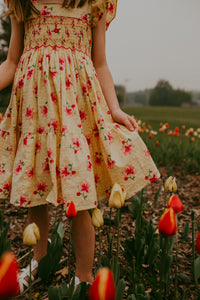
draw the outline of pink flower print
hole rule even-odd
[[[55,27],[53,31],[55,32],[53,33],[60,33],[61,28],[56,27],[59,25],[55,24]]]
[[[99,131],[97,126],[96,123],[93,129],[95,139],[96,138],[100,137],[99,136]]]
[[[33,74],[33,71],[35,70],[31,69],[32,70],[29,69],[28,73],[27,71],[27,80],[31,79],[31,78]]]
[[[147,148],[144,150],[145,156],[150,157],[151,157],[149,150]]]
[[[69,38],[70,36],[69,30],[67,28],[65,31],[66,36]]]
[[[111,144],[112,143],[114,138],[113,139],[113,135],[109,132],[107,133],[107,137],[104,137],[109,140],[109,144]]]
[[[22,167],[24,164],[25,163],[20,160],[16,167],[15,168],[14,173],[15,171],[16,176],[17,175],[22,171]]]
[[[131,139],[127,139],[126,141],[124,140],[123,139],[122,144],[123,152],[125,155],[130,154],[132,153],[133,149],[132,150],[133,144],[131,143]]]
[[[100,125],[100,130],[104,129],[104,120],[105,119],[101,118],[96,122]]]
[[[52,13],[48,11],[47,10],[47,6],[46,5],[42,8],[41,13],[41,15],[46,16],[46,15],[50,15]]]
[[[23,145],[27,146],[25,145],[27,145],[27,141],[28,137],[27,135],[23,140]]]
[[[38,87],[37,84],[33,87],[33,91],[34,95],[37,95],[38,91]]]
[[[111,113],[108,109],[107,114],[110,115],[111,115]]]
[[[158,178],[154,172],[153,176],[151,175],[152,171],[149,171],[149,175],[145,176],[145,180],[149,180],[151,184],[152,183],[155,182]]]
[[[73,84],[72,83],[71,79],[71,75],[68,75],[68,77],[65,83],[66,89],[70,89]]]
[[[82,91],[84,94],[88,94],[88,92],[87,85],[83,85],[82,87]]]
[[[11,153],[13,152],[13,147],[11,146],[9,146],[5,149]]]
[[[55,104],[57,104],[57,100],[58,100],[56,95],[52,92],[51,95],[52,102]]]
[[[52,34],[52,33],[50,29],[48,28],[46,32],[47,32],[48,36],[50,36],[51,38]]]
[[[76,79],[77,83],[79,79],[79,75],[78,72],[75,74]]]
[[[67,126],[63,125],[62,128],[62,134],[64,137],[65,133],[69,132],[68,131]]]
[[[10,196],[11,187],[11,183],[9,182],[5,182],[0,189],[0,193],[1,191],[4,195],[4,196],[8,197],[6,196]]]
[[[95,174],[94,179],[95,177],[95,182],[97,185],[99,181],[99,177],[98,174]]]
[[[59,204],[63,204],[64,202],[64,198],[58,197],[56,202]]]
[[[20,207],[25,206],[24,204],[25,202],[27,206],[28,205],[32,202],[23,194],[20,196],[20,205],[19,203]]]
[[[53,79],[54,78],[55,78],[57,74],[57,72],[55,71],[50,71],[50,73]]]
[[[18,88],[20,88],[21,89],[24,85],[24,77],[22,78],[18,81]]]
[[[37,154],[40,149],[41,151],[41,142],[39,141],[37,141],[35,149],[35,154]]]
[[[81,19],[87,21],[88,17],[88,14],[86,13],[82,15],[81,14]]]
[[[43,198],[45,191],[46,193],[47,188],[47,184],[44,182],[40,182],[42,183],[38,183],[35,190],[34,190],[33,194],[36,194],[34,195],[39,194],[41,198],[42,196]]]
[[[60,66],[60,70],[64,70],[65,59],[64,61],[64,59],[60,57],[59,60]]]
[[[33,174],[34,174],[33,168],[29,169],[28,169],[26,173],[27,173],[28,178],[32,179],[33,178]]]
[[[87,85],[88,89],[91,89],[92,87],[92,83],[90,79],[87,80]]]
[[[87,166],[87,170],[90,171],[92,170],[92,165],[90,155],[87,155],[88,162]]]
[[[95,164],[100,165],[101,165],[102,159],[102,153],[100,152],[95,152]]]
[[[61,169],[60,174],[62,179],[67,180],[68,177],[71,176],[71,172],[68,171],[68,166],[65,166],[65,167]]]
[[[98,103],[102,102],[101,101],[101,99],[100,95],[97,95]]]
[[[69,54],[67,56],[69,64],[71,64],[71,58]]]
[[[53,152],[51,148],[47,148],[47,152],[50,164],[51,163],[55,162],[54,161],[52,156]]]
[[[38,64],[39,62],[39,70],[41,71],[42,70],[43,56],[39,59]]]
[[[108,155],[107,160],[107,167],[110,169],[114,168],[113,167],[116,163],[116,161],[114,160],[112,160],[111,155]]]
[[[135,170],[133,169],[135,169],[133,165],[130,165],[126,167],[124,171],[124,179],[126,182],[129,178],[133,180],[135,179],[135,176],[131,176],[135,174]]]
[[[75,155],[78,151],[78,149],[79,151],[82,145],[79,138],[77,138],[72,142],[74,143],[72,143],[74,147],[73,147]]]
[[[81,110],[79,110],[79,113],[81,121],[85,121],[86,119],[86,115],[85,111]]]
[[[46,116],[47,118],[48,109],[46,105],[44,105],[41,111],[41,112],[45,118]]]
[[[45,132],[45,128],[41,126],[39,126],[37,132],[41,134]]]
[[[84,201],[87,197],[89,192],[90,186],[88,182],[86,181],[85,181],[81,183],[79,190],[77,193],[77,196],[81,196],[82,195],[84,199]]]
[[[46,54],[46,56],[49,60],[51,56],[50,54]]]
[[[75,107],[75,104],[71,105],[71,107],[67,104],[66,108],[65,106],[65,111],[68,116],[72,115]]]
[[[43,172],[49,173],[50,171],[49,165],[49,161],[48,158],[46,158],[44,163],[43,166]]]
[[[85,138],[86,138],[88,145],[89,147],[91,145],[91,141],[90,137],[86,136]]]
[[[68,164],[68,166],[66,166],[60,170],[60,174],[62,179],[66,180],[73,175],[77,174],[76,173],[76,171],[72,170],[72,164]]]
[[[26,110],[26,116],[25,114],[26,119],[30,120],[31,119],[33,118],[33,113],[34,115],[33,108],[31,108],[27,107]]]
[[[108,5],[107,9],[111,15],[114,13],[115,7],[113,3],[109,2],[109,7]]]
[[[120,125],[118,124],[116,124],[115,127],[117,129],[121,129]]]
[[[48,127],[49,127],[51,131],[51,128],[53,128],[55,135],[58,129],[58,121],[55,119],[54,119],[52,120],[48,123]]]

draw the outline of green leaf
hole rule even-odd
[[[189,232],[189,222],[186,222],[184,226],[183,235],[183,240],[186,241],[187,241]]]
[[[179,278],[183,281],[187,282],[191,282],[190,278],[189,277],[189,276],[184,273],[178,273],[177,276]]]
[[[160,194],[161,188],[161,186],[156,193],[156,194],[154,198],[154,208],[158,207],[157,206],[158,199]]]
[[[124,291],[126,286],[126,281],[125,283],[124,279],[122,279],[118,281],[117,288],[117,295],[116,300],[122,300],[123,298]]]
[[[50,286],[48,290],[48,296],[49,300],[62,300],[59,294],[58,288],[56,287]]]
[[[118,260],[116,256],[114,256],[111,262],[111,269],[114,275],[114,280],[116,285],[117,285],[119,280],[120,274],[120,266],[118,262]]]
[[[88,288],[89,285],[86,284],[86,282],[81,282],[76,289],[72,297],[72,300],[85,300],[87,296]]]
[[[130,295],[129,296],[127,299],[128,300],[136,300],[136,298],[134,294]]]
[[[199,256],[195,259],[194,264],[194,277],[196,282],[198,282],[198,280],[200,277],[200,256]]]

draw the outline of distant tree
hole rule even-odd
[[[11,32],[11,28],[10,19],[9,17],[5,17],[1,18],[1,24],[0,41],[0,65],[7,57],[7,56],[9,44]],[[0,106],[5,107],[7,107],[10,99],[11,90],[12,88],[12,84],[5,88],[4,90],[0,91]]]
[[[124,85],[115,85],[115,89],[118,100],[120,104],[121,105],[125,104],[127,99],[127,94],[126,89]]]
[[[192,94],[183,90],[179,89],[175,90],[168,81],[164,80],[159,80],[157,84],[154,89],[151,90],[149,101],[149,105],[156,106],[180,106],[184,103],[191,103],[192,101]]]
[[[164,80],[159,80],[157,84],[154,89],[151,90],[149,101],[149,105],[158,106],[167,106],[169,102],[169,100],[171,96],[173,88],[172,87],[168,81]]]

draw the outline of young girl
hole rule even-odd
[[[108,68],[105,53],[105,32],[116,13],[117,0],[9,0],[9,11],[11,18],[12,33],[7,60],[0,65],[0,90],[5,89],[13,80],[13,87],[10,102],[0,126],[0,198],[10,198],[11,203],[16,206],[28,207],[28,214],[29,222],[34,222],[40,227],[41,239],[34,250],[34,260],[33,275],[37,270],[37,263],[46,253],[48,233],[48,211],[47,204],[51,203],[56,206],[62,204],[66,207],[73,200],[79,215],[73,220],[72,232],[76,258],[76,277],[81,281],[92,281],[92,269],[94,253],[94,230],[87,210],[96,207],[99,200],[107,199],[115,182],[119,183],[126,192],[127,200],[149,183],[153,182],[159,177],[159,173],[150,156],[149,152],[137,132],[138,126],[134,118],[128,115],[121,110],[118,103],[111,74]],[[27,283],[27,272],[22,272],[20,281]]]

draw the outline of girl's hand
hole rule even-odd
[[[114,121],[121,124],[125,125],[128,130],[133,131],[138,131],[139,129],[139,127],[134,117],[127,114],[120,109],[117,109],[117,110],[111,113]]]

